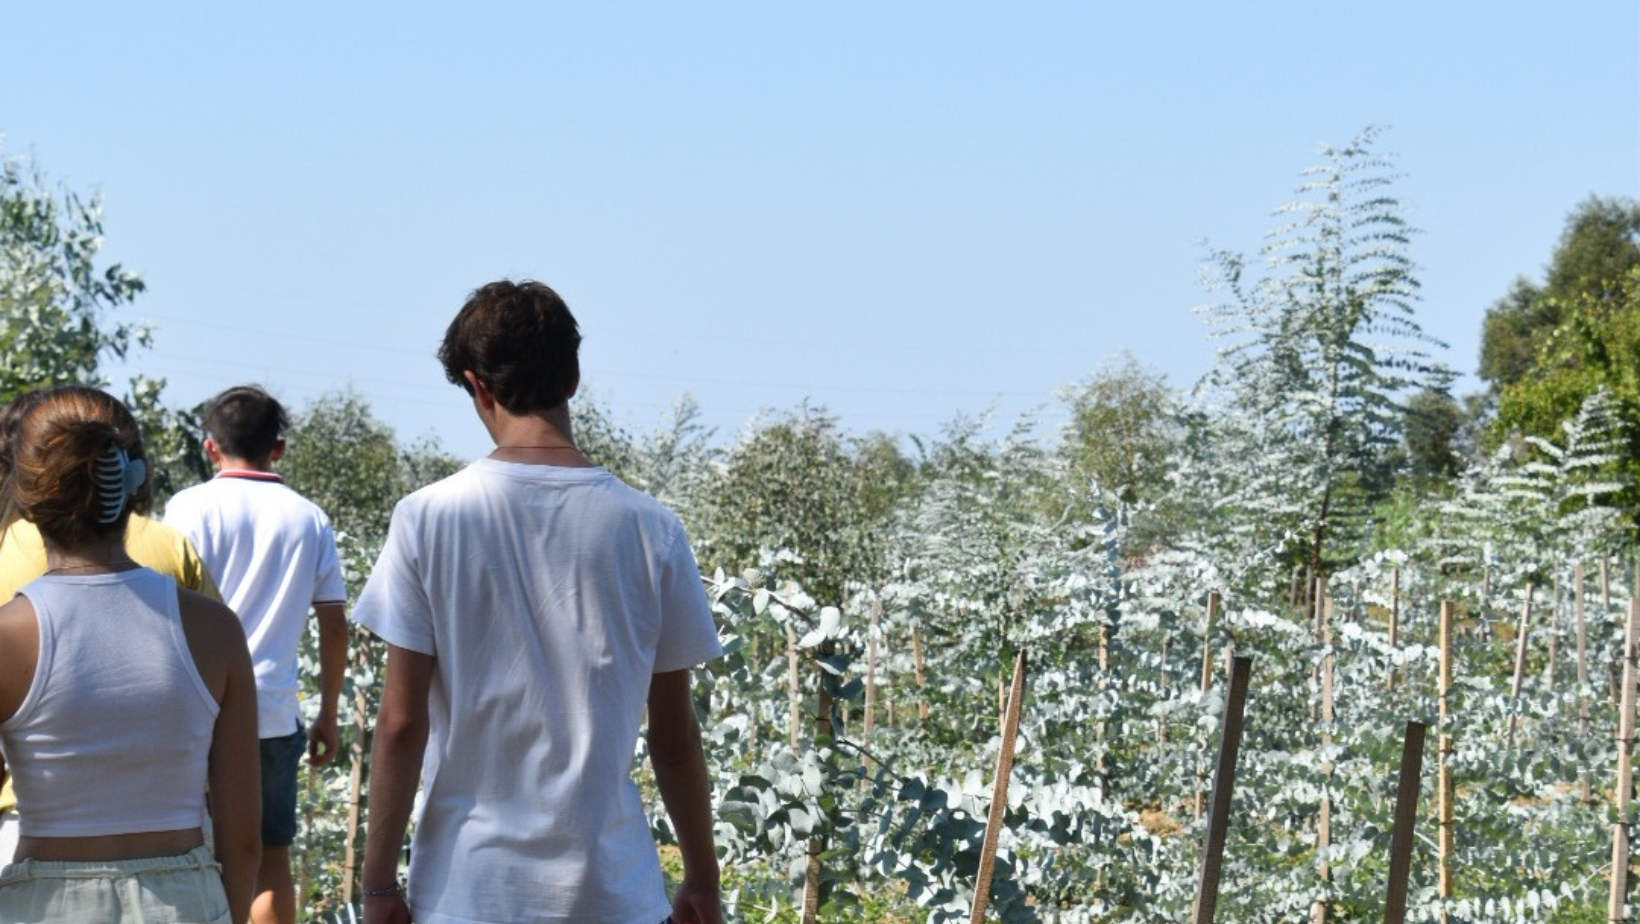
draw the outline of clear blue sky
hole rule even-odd
[[[1207,370],[1213,347],[1190,308],[1207,300],[1196,275],[1206,242],[1253,252],[1322,142],[1343,144],[1369,123],[1389,126],[1378,147],[1398,154],[1424,289],[1420,323],[1451,346],[1444,359],[1462,373],[1475,369],[1482,314],[1518,274],[1539,277],[1571,208],[1590,194],[1640,196],[1640,5],[1631,0],[1575,2],[948,3],[718,3],[174,4],[9,3],[0,8],[0,127],[9,154],[32,154],[53,179],[105,195],[107,256],[143,273],[151,289],[124,312],[155,325],[157,344],[131,367],[167,379],[171,402],[189,405],[234,382],[261,380],[295,405],[351,384],[405,440],[430,434],[462,456],[488,448],[462,392],[444,383],[432,353],[447,321],[472,288],[497,276],[536,277],[560,289],[582,322],[585,381],[622,423],[647,431],[687,392],[725,439],[762,409],[823,404],[851,430],[933,435],[954,415],[989,409],[1005,424],[1124,350],[1182,387]]]

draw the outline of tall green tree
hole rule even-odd
[[[1566,302],[1559,325],[1546,334],[1532,374],[1502,388],[1491,434],[1495,443],[1518,437],[1558,439],[1567,422],[1576,417],[1582,404],[1599,390],[1609,392],[1613,413],[1620,426],[1623,449],[1618,465],[1625,486],[1618,503],[1631,511],[1631,520],[1640,521],[1640,454],[1640,261],[1612,283],[1596,292],[1588,291]]]
[[[103,203],[99,194],[86,197],[66,188],[54,189],[34,162],[6,155],[0,149],[0,403],[21,392],[66,384],[109,385],[101,364],[151,344],[151,332],[141,325],[114,319],[113,313],[146,289],[142,278],[117,263],[105,265],[100,258],[103,242]],[[209,472],[198,451],[198,435],[190,416],[163,403],[164,380],[133,376],[125,398],[143,430],[157,504],[162,504],[175,490],[199,480]]]
[[[1113,501],[1125,506],[1130,514],[1124,536],[1128,554],[1139,554],[1164,541],[1167,534],[1178,527],[1181,513],[1171,482],[1186,432],[1182,417],[1183,400],[1161,375],[1146,370],[1130,355],[1125,354],[1059,394],[1067,413],[1055,452],[1064,473],[1054,480],[1056,488],[1047,492],[1051,516],[1084,525],[1104,519]]]
[[[1166,476],[1179,434],[1172,407],[1175,397],[1164,376],[1146,371],[1129,353],[1097,370],[1083,382],[1061,393],[1068,414],[1061,437],[1060,450],[1073,472],[1092,479],[1127,503],[1156,499],[1167,491]]]
[[[104,266],[98,258],[103,242],[103,213],[101,196],[84,197],[68,189],[54,191],[36,165],[0,153],[0,400],[8,400],[20,391],[71,383],[107,385],[98,367],[105,357],[123,358],[132,347],[149,345],[149,330],[131,323],[110,321],[109,313],[144,290],[143,280],[117,263]]]
[[[402,496],[461,467],[462,462],[440,451],[435,444],[420,444],[401,448],[391,427],[379,420],[362,397],[350,389],[324,394],[294,414],[285,452],[277,467],[289,484],[325,510],[338,530],[374,549],[385,536],[392,509]]]
[[[1244,515],[1272,519],[1271,527],[1296,538],[1287,545],[1320,574],[1349,559],[1368,524],[1368,512],[1392,487],[1392,452],[1400,441],[1408,397],[1421,390],[1444,391],[1452,376],[1428,351],[1442,345],[1423,331],[1414,316],[1419,284],[1409,246],[1413,233],[1394,194],[1393,158],[1374,151],[1378,131],[1370,128],[1346,146],[1323,148],[1324,161],[1304,172],[1297,199],[1276,212],[1284,221],[1268,235],[1263,251],[1264,273],[1254,275],[1240,253],[1218,251],[1210,264],[1227,299],[1209,310],[1209,320],[1227,343],[1205,385],[1239,421],[1216,421],[1222,454],[1234,454],[1248,464],[1247,481],[1237,493],[1245,499]]]
[[[1566,226],[1549,263],[1543,284],[1517,277],[1509,292],[1488,310],[1483,325],[1479,375],[1498,393],[1536,373],[1543,360],[1540,354],[1542,343],[1563,322],[1570,307],[1588,298],[1598,302],[1621,297],[1622,279],[1629,269],[1640,264],[1640,203],[1622,197],[1589,197],[1568,215]]]
[[[691,524],[703,568],[720,565],[732,570],[757,565],[770,556],[779,556],[779,576],[797,580],[817,601],[842,602],[852,583],[873,583],[881,577],[881,528],[892,503],[892,480],[912,471],[889,453],[891,445],[876,437],[859,444],[845,436],[834,416],[805,404],[797,410],[760,420],[726,451],[699,507],[699,525]]]
[[[1436,487],[1451,480],[1464,470],[1476,449],[1476,436],[1472,424],[1474,418],[1473,401],[1461,401],[1443,390],[1429,389],[1412,394],[1406,403],[1401,446],[1396,460],[1418,488]]]

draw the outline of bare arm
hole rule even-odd
[[[179,595],[184,625],[196,664],[219,704],[208,761],[209,806],[214,830],[215,850],[233,921],[248,921],[261,849],[261,797],[257,694],[254,673],[241,623],[225,605],[185,591]]]
[[[691,670],[683,670],[656,674],[652,676],[648,702],[648,738],[652,765],[658,787],[680,847],[685,874],[673,899],[673,920],[679,924],[722,924],[719,871],[715,849],[710,784],[691,692]]]
[[[389,645],[383,694],[375,721],[371,763],[367,836],[362,875],[363,888],[370,890],[384,889],[397,881],[398,861],[420,777],[421,764],[429,731],[428,696],[436,662],[432,656]],[[366,897],[364,907],[366,924],[410,921],[402,893]]]
[[[347,663],[348,630],[343,607],[339,602],[314,605],[319,634],[320,688],[320,706],[318,715],[309,731],[309,761],[312,766],[322,766],[331,762],[339,751],[339,732],[337,716],[337,707]]]
[[[32,683],[38,659],[39,635],[32,604],[26,597],[16,596],[0,607],[0,722],[9,719],[22,704]],[[0,785],[4,790],[5,801],[0,803],[9,808],[16,804],[11,791],[4,757],[0,754]]]

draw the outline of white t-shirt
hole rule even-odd
[[[354,609],[354,618],[393,645],[436,657],[429,698],[430,733],[423,765],[421,808],[412,843],[409,896],[414,918],[423,924],[514,924],[521,921],[656,924],[670,912],[655,846],[631,770],[652,674],[691,667],[722,654],[709,606],[683,527],[670,510],[600,468],[566,468],[483,460],[402,500],[395,509],[385,547]]]
[[[178,492],[167,504],[164,523],[188,536],[213,576],[225,602],[236,612],[245,628],[258,686],[260,738],[290,736],[299,726],[297,655],[312,604],[345,603],[346,593],[331,523],[320,508],[283,484],[281,477],[264,472],[222,471],[211,481]]]

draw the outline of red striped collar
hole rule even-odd
[[[279,483],[283,483],[283,477],[275,473],[252,470],[224,470],[216,473],[215,478],[235,478],[256,481]]]

